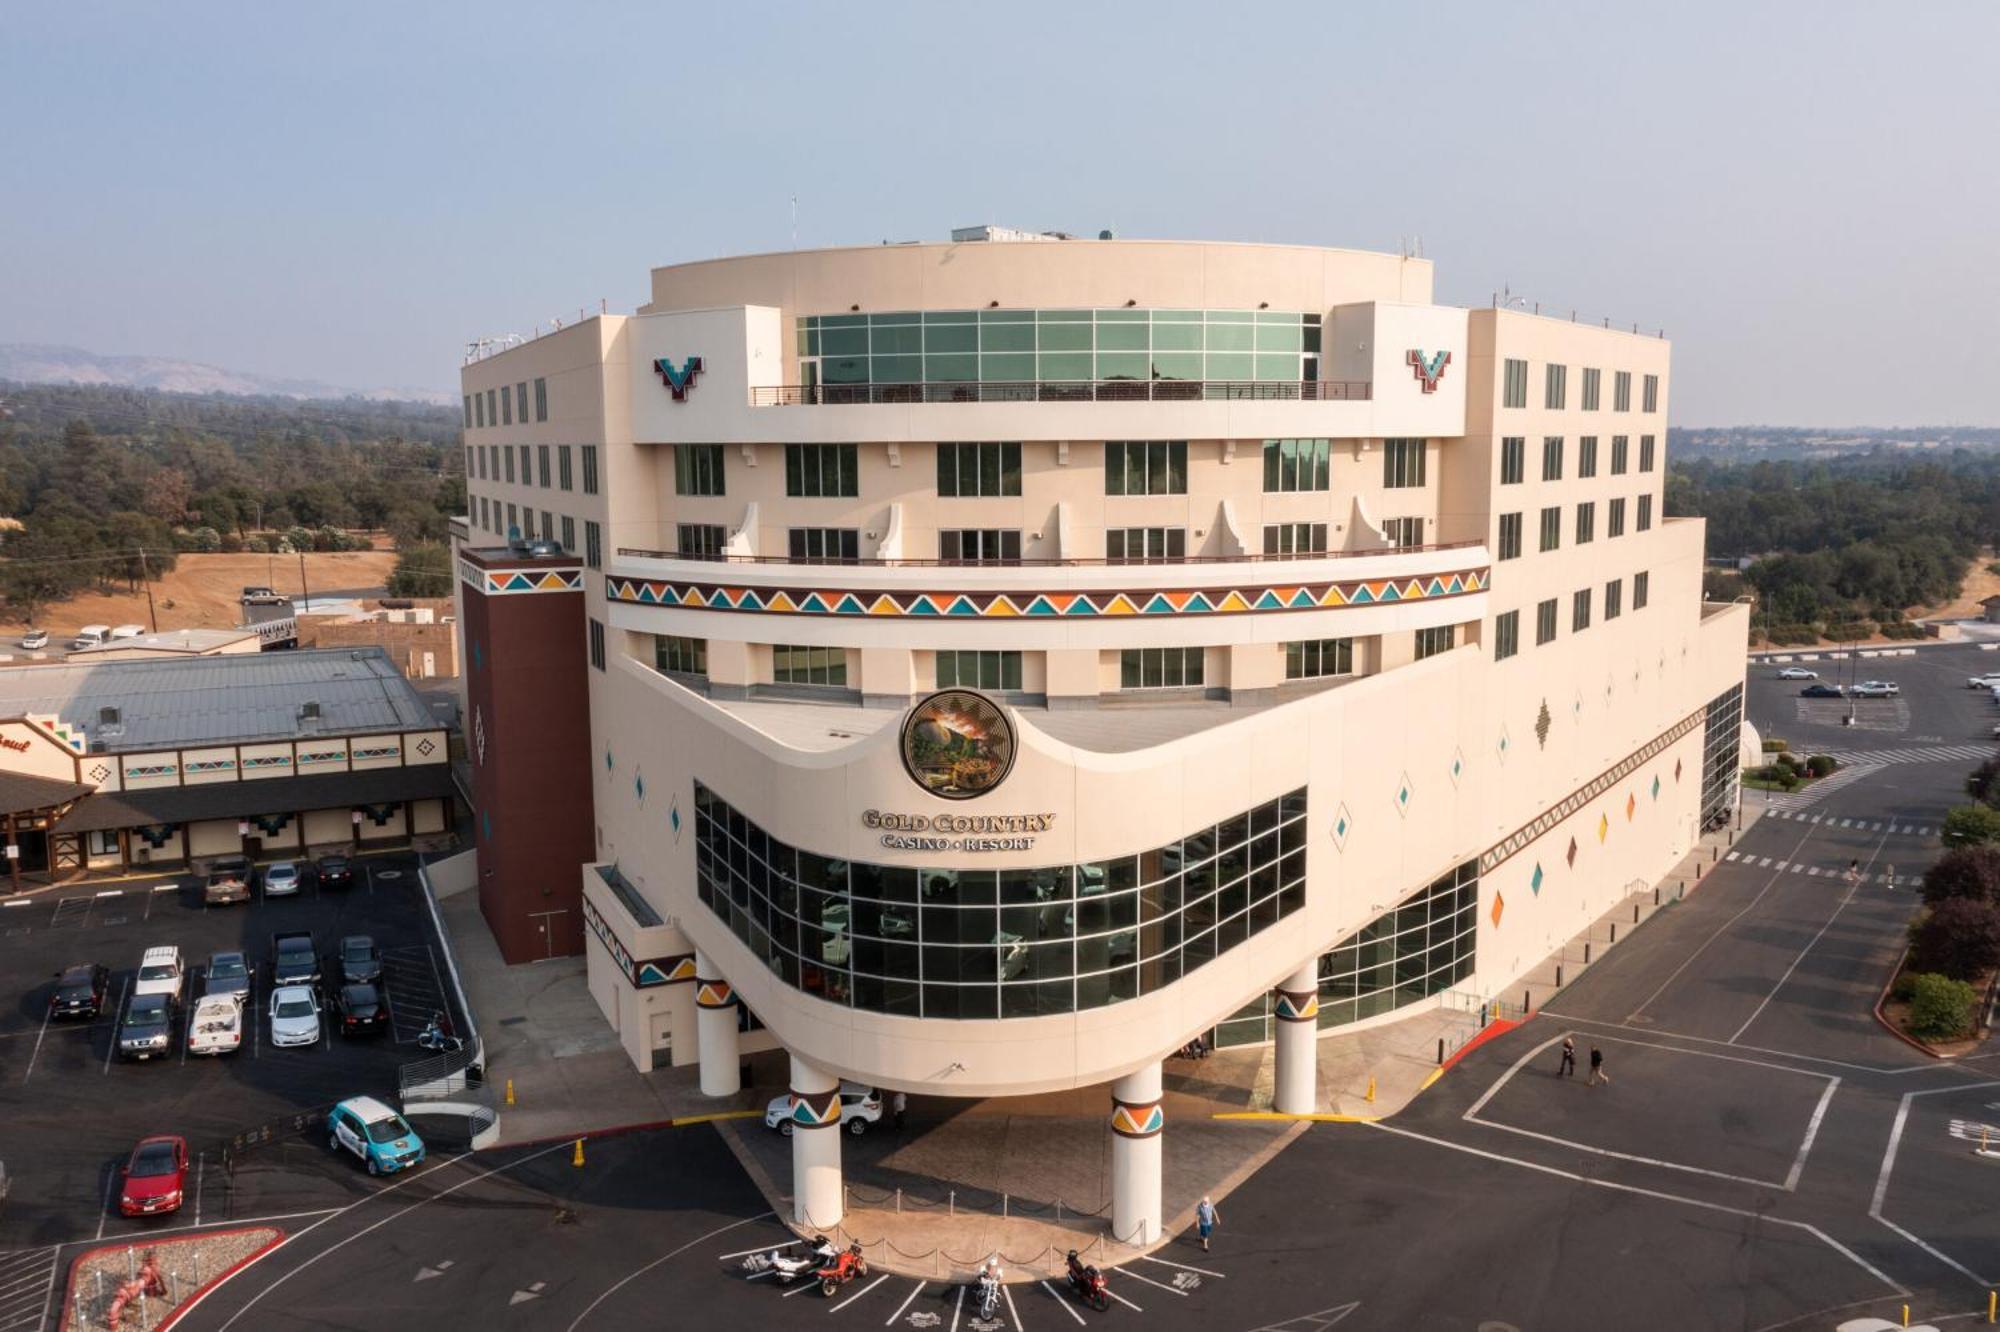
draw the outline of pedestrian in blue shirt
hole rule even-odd
[[[1195,1213],[1200,1240],[1204,1251],[1209,1251],[1212,1232],[1219,1221],[1219,1213],[1208,1196],[1204,1195],[1195,1209]]]

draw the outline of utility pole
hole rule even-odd
[[[309,590],[306,580],[306,565],[304,557],[305,551],[298,552],[302,594],[302,609],[310,609],[310,601]]]
[[[151,632],[158,634],[157,618],[153,594],[150,584],[150,576],[144,547],[136,547],[141,569],[142,582],[148,599],[149,621]]]

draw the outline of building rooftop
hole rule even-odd
[[[0,718],[49,713],[87,734],[94,748],[115,751],[430,727],[438,724],[414,689],[379,647],[95,662],[86,657],[56,665],[0,667]],[[300,717],[306,703],[318,704],[317,720]],[[104,709],[116,709],[116,721],[107,720]]]
[[[254,628],[191,628],[111,640],[93,647],[73,650],[67,654],[71,659],[141,649],[165,653],[197,655],[256,637]]]

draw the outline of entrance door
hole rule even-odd
[[[20,828],[14,833],[15,843],[21,852],[19,867],[23,873],[44,873],[49,869],[48,835],[45,830]]]
[[[537,913],[530,913],[531,919],[535,920],[538,934],[542,939],[544,947],[544,960],[559,956],[557,936],[567,923],[563,918],[569,915],[567,908]],[[570,951],[563,948],[563,953]]]

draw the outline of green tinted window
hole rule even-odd
[[[924,329],[924,349],[927,354],[961,352],[975,352],[978,348],[978,326],[971,324],[961,325],[927,325]]]
[[[983,352],[1008,351],[1034,352],[1036,346],[1035,327],[1032,323],[1000,324],[987,324],[983,322],[980,329],[980,347]]]
[[[1089,351],[1093,343],[1093,327],[1088,323],[1076,324],[1041,324],[1038,328],[1040,350],[1044,352],[1055,351]]]

